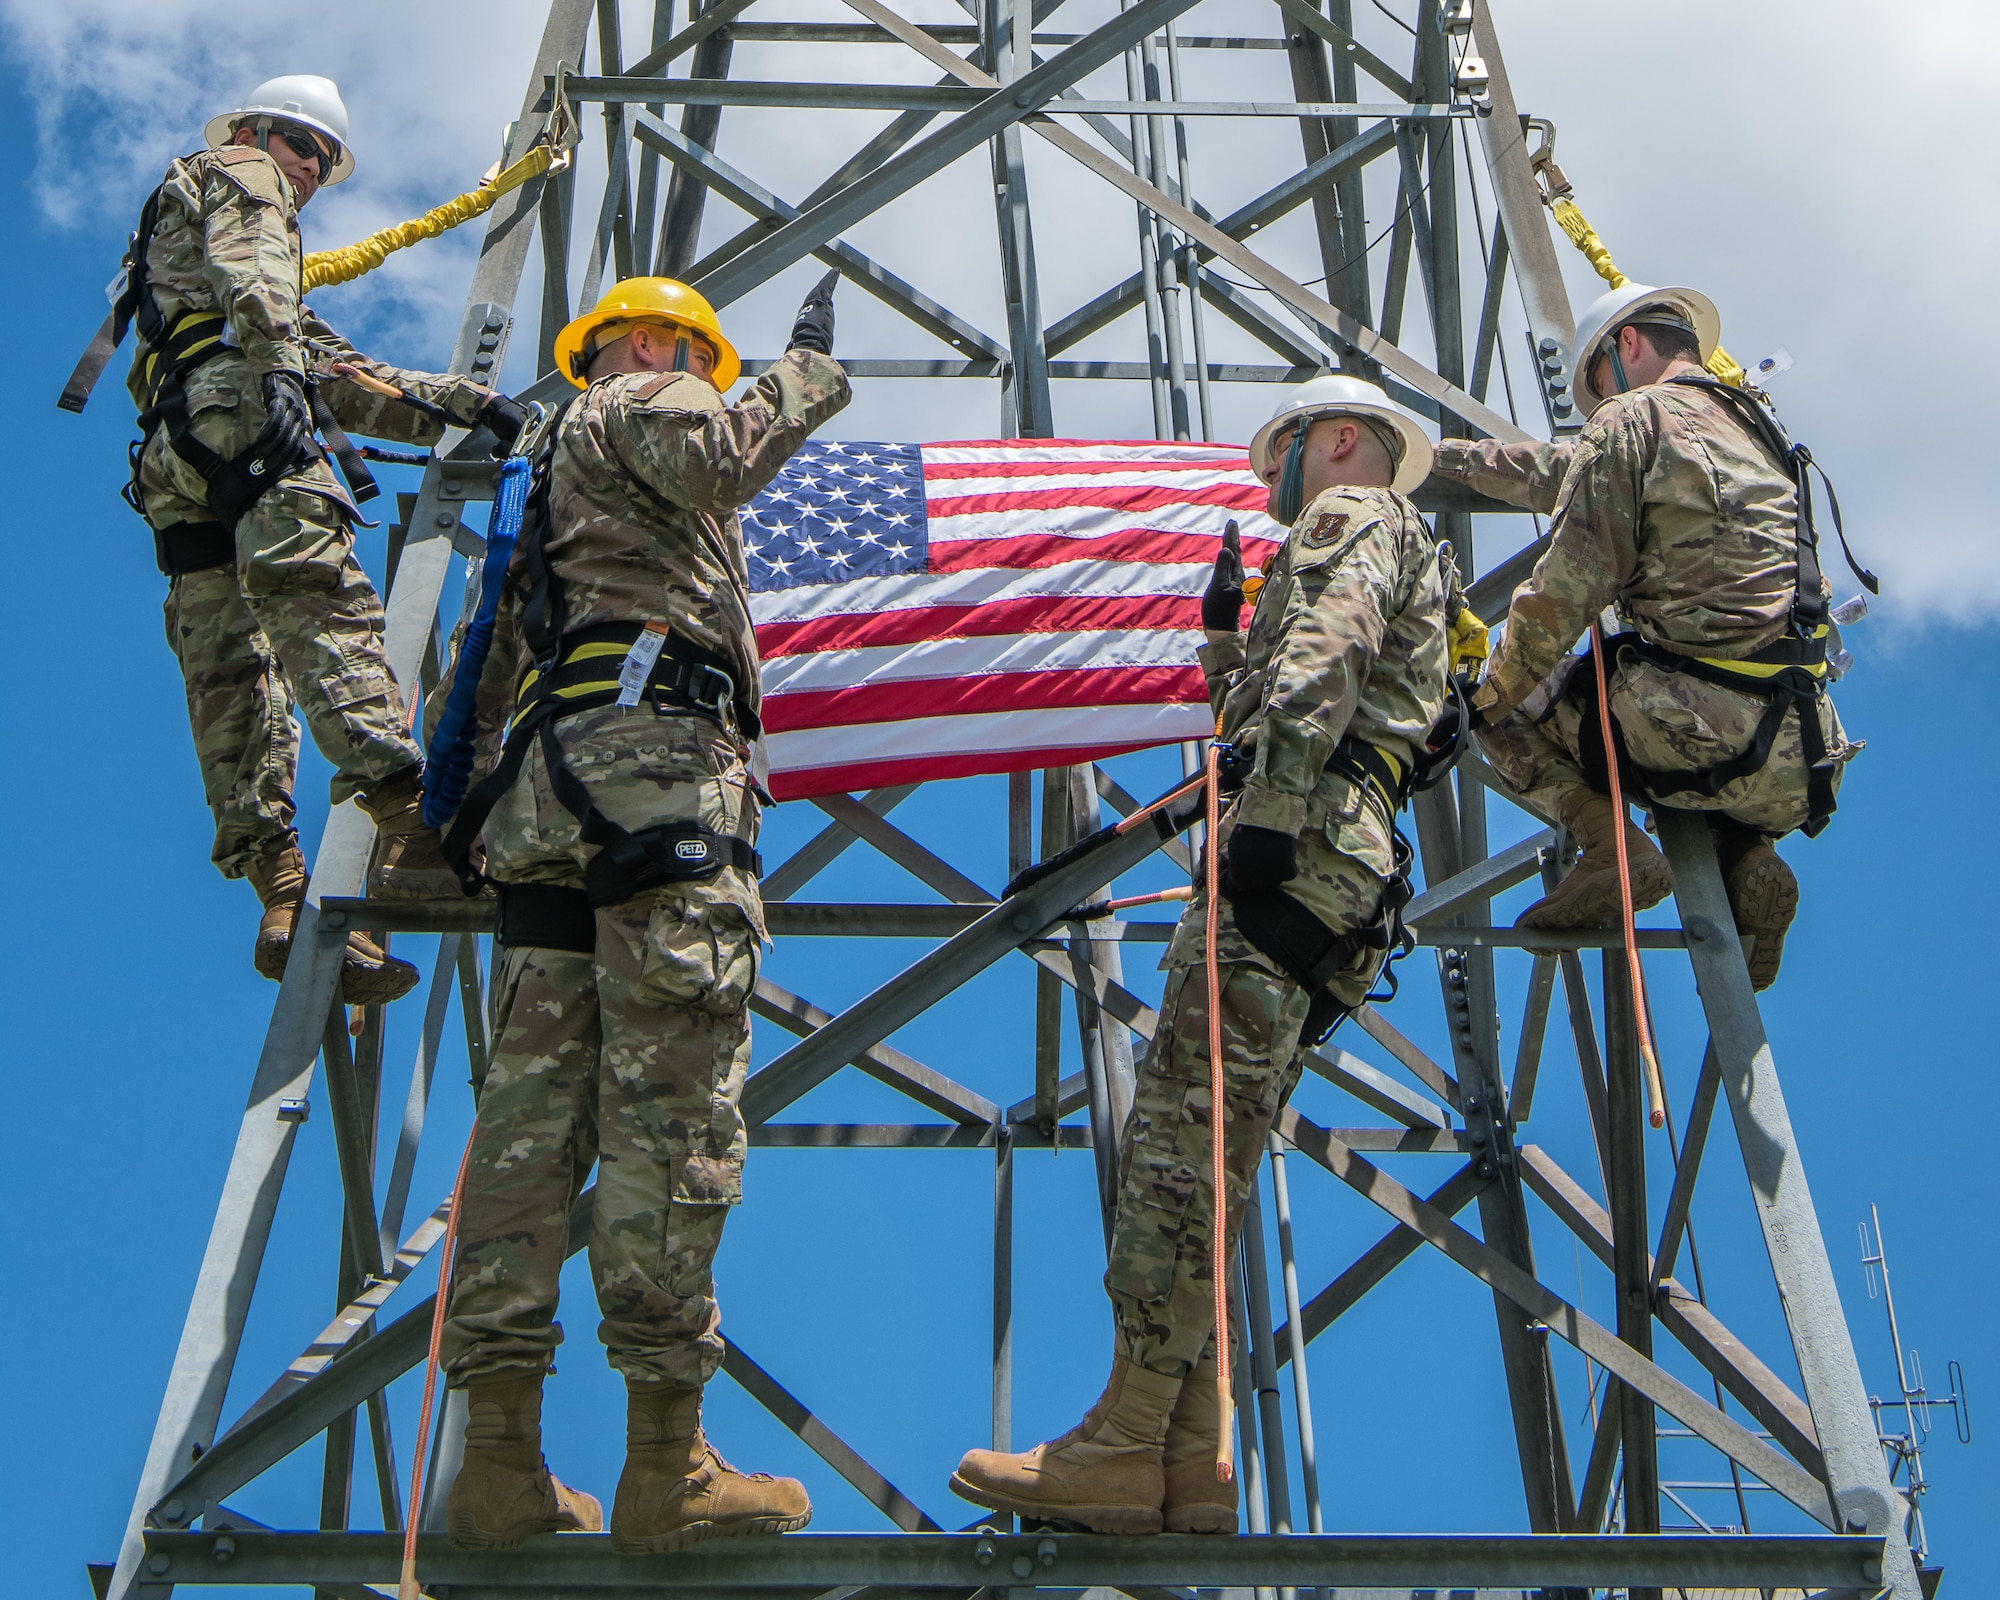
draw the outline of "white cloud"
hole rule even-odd
[[[532,0],[483,0],[477,5],[395,5],[372,0],[342,6],[336,17],[283,8],[218,8],[191,0],[0,0],[0,38],[35,113],[38,142],[32,193],[52,220],[106,237],[106,276],[143,197],[173,155],[200,145],[202,124],[267,76],[307,70],[335,78],[350,112],[357,176],[318,195],[302,218],[309,247],[347,242],[427,208],[472,185],[498,153],[504,126],[517,113],[546,8]],[[448,353],[477,229],[410,253],[358,284],[338,290],[337,319],[420,340],[430,360]]]
[[[1857,548],[1884,576],[1884,621],[1903,630],[1982,617],[2000,597],[2000,553],[1985,483],[1986,389],[2000,349],[1981,293],[2000,223],[1984,130],[1983,68],[2000,46],[2000,13],[1966,0],[1883,11],[1864,0],[1682,0],[1671,9],[1555,0],[1491,0],[1520,104],[1560,124],[1559,157],[1622,267],[1644,280],[1691,280],[1718,298],[1730,347],[1749,360],[1783,344],[1799,364],[1773,386],[1788,420],[1834,474]],[[520,96],[546,8],[535,0],[425,7],[352,0],[332,26],[238,8],[220,30],[213,7],[186,0],[0,0],[0,31],[38,115],[36,198],[52,218],[104,234],[108,262],[149,182],[213,110],[277,71],[319,70],[339,79],[353,115],[358,177],[318,198],[305,219],[311,244],[342,243],[457,193],[489,163]],[[1004,334],[986,156],[979,151],[854,228],[849,239],[995,335]],[[1130,202],[1028,135],[1045,316],[1050,322],[1136,266]],[[323,309],[395,359],[436,361],[451,342],[478,228],[411,250],[365,281],[322,294]],[[721,153],[787,199],[798,200],[889,116],[885,113],[724,112]],[[994,384],[865,383],[841,433],[933,438],[994,431]],[[1297,165],[1292,124],[1189,119],[1196,192],[1222,213]],[[738,45],[739,76],[934,81],[935,71],[898,47]],[[1075,435],[1151,432],[1147,385],[1059,384],[1058,426]],[[1278,98],[1290,90],[1276,52],[1186,52],[1190,96]],[[946,349],[849,285],[840,299],[844,351],[940,358]],[[727,311],[747,354],[771,353],[816,265],[802,261]],[[1184,34],[1272,32],[1269,6],[1206,0],[1182,20]],[[1259,247],[1302,279],[1321,272],[1306,211],[1259,235]],[[1245,438],[1276,397],[1267,385],[1217,388],[1218,435]],[[1068,354],[1131,361],[1145,355],[1138,319],[1130,316]],[[1409,40],[1369,6],[1356,6],[1356,31],[1389,60],[1407,56]],[[1244,333],[1211,315],[1211,359],[1269,361]],[[509,378],[523,378],[539,301],[532,262]],[[1111,0],[1073,0],[1045,26],[1081,31],[1112,12]],[[578,230],[594,215],[602,136],[586,138]],[[788,0],[782,16],[854,20],[839,0]],[[711,201],[702,242],[710,247],[743,224],[733,207]],[[1599,287],[1581,257],[1557,241],[1578,305]],[[913,18],[962,21],[953,0],[909,0]],[[1371,235],[1393,215],[1387,172],[1370,194]],[[1403,338],[1421,354],[1423,298],[1412,285]],[[1123,68],[1114,62],[1085,87],[1122,98]],[[632,5],[625,59],[644,53],[643,6]]]
[[[1495,8],[1518,96],[1560,124],[1559,159],[1624,270],[1645,281],[1687,281],[1710,290],[1723,310],[1725,343],[1744,361],[1785,346],[1798,365],[1771,385],[1782,414],[1834,477],[1856,551],[1884,580],[1880,616],[1897,632],[1920,632],[1928,621],[1982,621],[2000,599],[2000,539],[1987,478],[1990,378],[2000,351],[1984,288],[2000,233],[1982,67],[2000,46],[2000,12],[1971,0],[1944,0],[1887,11],[1864,0],[1681,0],[1671,8],[1514,0]],[[1576,304],[1600,286],[1563,240]],[[1841,593],[1854,586],[1835,551],[1825,563]]]

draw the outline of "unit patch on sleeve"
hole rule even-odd
[[[1308,549],[1325,549],[1335,542],[1350,519],[1350,515],[1345,513],[1323,513],[1301,537],[1301,544]]]

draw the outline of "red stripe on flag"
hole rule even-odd
[[[958,606],[923,607],[757,625],[756,637],[761,657],[768,659],[837,650],[916,644],[933,640],[1048,632],[1192,630],[1200,625],[1198,596],[1149,595],[1133,597],[1078,595],[1057,597],[1039,596]]]
[[[944,573],[986,568],[1028,569],[1071,563],[1105,563],[1135,562],[1211,566],[1219,548],[1219,536],[1132,528],[1095,536],[1040,533],[1016,537],[954,540],[935,537],[930,547],[930,572]],[[1079,588],[1098,580],[1080,573]]]
[[[1026,455],[1047,450],[1103,451],[1113,449],[1132,450],[1143,465],[1160,459],[1178,459],[1181,455],[1203,450],[1247,452],[1247,446],[1224,442],[1189,443],[1154,440],[1124,440],[1045,438],[1016,439],[1002,440],[960,440],[940,441],[919,447],[927,464],[933,451],[991,450],[997,453]]]
[[[1269,491],[1260,485],[1225,484],[1202,487],[1181,488],[1130,485],[1018,491],[948,497],[930,497],[926,510],[934,525],[939,518],[976,513],[1012,513],[1080,508],[1099,508],[1138,512],[1152,511],[1193,504],[1213,505],[1239,510],[1262,511],[1269,500]]]
[[[840,689],[777,694],[763,700],[760,713],[767,734],[815,728],[894,723],[917,718],[1067,707],[1206,702],[1207,694],[1201,671],[1194,666],[1178,667],[1121,667],[984,674],[968,678],[922,679]]]
[[[769,788],[776,799],[784,801],[950,778],[1034,770],[1054,766],[1079,765],[1140,749],[1155,748],[1157,740],[1094,746],[1064,746],[1047,749],[922,756],[773,772]]]
[[[1144,461],[1095,460],[1053,461],[1045,459],[1027,460],[1013,459],[984,462],[924,462],[925,481],[1019,476],[1026,477],[1122,473],[1134,475],[1163,472],[1250,472],[1247,454],[1199,459]]]

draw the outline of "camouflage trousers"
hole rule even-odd
[[[298,736],[291,714],[296,708],[335,771],[330,797],[336,804],[422,759],[408,731],[408,712],[382,651],[383,609],[377,592],[354,556],[350,521],[326,464],[320,461],[263,495],[237,523],[234,563],[172,578],[165,606],[165,633],[181,667],[202,784],[217,830],[211,858],[232,878],[291,837]],[[138,478],[149,520],[158,526],[211,520],[202,479],[168,449],[163,429],[142,454]],[[241,452],[263,424],[262,404],[240,399],[233,405],[209,405],[193,418],[196,436],[221,453]]]
[[[705,1383],[723,1356],[711,1269],[729,1207],[739,1201],[746,1137],[737,1105],[749,1065],[749,999],[756,983],[764,925],[756,879],[733,867],[596,911],[595,955],[536,948],[501,949],[492,1000],[497,1046],[482,1090],[444,1349],[453,1380],[508,1367],[546,1368],[563,1336],[555,1318],[571,1208],[594,1162],[598,1164],[588,1246],[605,1344],[613,1367],[638,1379]],[[609,818],[632,830],[683,818],[754,841],[760,820],[738,743],[708,718],[641,708],[587,710],[556,724],[566,764]],[[483,830],[489,872],[506,882],[579,885],[594,848],[581,842],[575,818],[555,799],[539,740]]]
[[[563,1333],[555,1318],[572,1208],[595,1161],[598,1173],[590,1217],[588,1255],[602,1319],[598,1334],[615,1369],[643,1381],[707,1382],[724,1355],[711,1270],[729,1208],[739,1200],[746,1136],[737,1106],[749,1064],[748,1000],[758,971],[759,940],[737,907],[697,881],[597,910],[595,956],[542,948],[501,948],[492,999],[498,1042],[484,1083],[463,1200],[443,1358],[452,1383],[506,1368],[548,1369]]]
[[[1747,751],[1769,702],[1758,696],[1667,670],[1625,651],[1607,675],[1612,714],[1633,761],[1655,771],[1702,771]],[[1564,795],[1590,786],[1580,761],[1587,718],[1595,720],[1593,669],[1587,656],[1569,658],[1515,712],[1477,734],[1481,750],[1510,786],[1552,820]],[[1796,709],[1787,712],[1764,766],[1723,786],[1715,797],[1685,790],[1662,799],[1673,808],[1716,812],[1752,830],[1779,838],[1808,820],[1808,772]],[[1821,695],[1818,708],[1821,732],[1834,766],[1832,785],[1837,793],[1845,763],[1865,746],[1848,740],[1829,695]]]
[[[1133,1104],[1121,1141],[1121,1184],[1106,1282],[1123,1351],[1130,1360],[1167,1375],[1182,1374],[1203,1354],[1214,1328],[1210,1114],[1209,996],[1203,957],[1207,900],[1199,894],[1184,913],[1163,964],[1170,971],[1155,1032],[1137,1072]],[[1247,942],[1226,899],[1218,907],[1218,979],[1224,1095],[1224,1144],[1228,1236],[1232,1251],[1273,1120],[1299,1080],[1300,1038],[1312,995]],[[1349,810],[1342,785],[1330,809],[1317,794],[1299,843],[1300,880],[1288,886],[1335,932],[1358,928],[1376,918],[1387,876],[1389,825],[1371,802]],[[1365,949],[1330,987],[1349,1006],[1361,1003],[1380,969],[1382,953]]]

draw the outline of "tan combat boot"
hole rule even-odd
[[[1216,1475],[1216,1458],[1221,1409],[1217,1385],[1217,1359],[1210,1355],[1197,1363],[1183,1381],[1170,1418],[1163,1449],[1164,1483],[1163,1525],[1166,1532],[1234,1535],[1238,1530],[1238,1493],[1236,1481],[1220,1482]]]
[[[1619,821],[1609,797],[1583,787],[1564,795],[1558,806],[1559,818],[1583,849],[1580,859],[1554,890],[1525,910],[1514,925],[1521,928],[1597,930],[1616,926],[1621,908],[1615,827]],[[1627,819],[1624,828],[1635,912],[1656,905],[1673,890],[1670,864],[1644,832]]]
[[[795,1479],[741,1473],[723,1460],[706,1440],[701,1424],[701,1388],[666,1382],[628,1381],[627,1457],[614,1502],[611,1525],[612,1549],[624,1553],[655,1553],[682,1549],[707,1539],[794,1532],[809,1524],[812,1509],[804,1486]]]
[[[288,841],[280,850],[245,865],[244,874],[259,897],[263,912],[253,952],[253,964],[259,975],[281,982],[288,957],[293,926],[305,895],[308,881],[305,861],[295,841]]]
[[[955,1494],[975,1505],[1106,1534],[1159,1533],[1165,1496],[1163,1449],[1183,1379],[1161,1376],[1118,1355],[1104,1393],[1074,1429],[1021,1455],[980,1450],[968,1451],[950,1481]]]
[[[244,873],[256,891],[264,909],[253,953],[253,964],[260,975],[281,982],[287,962],[292,931],[308,885],[305,861],[295,842],[288,842],[281,850],[247,865]],[[411,991],[421,979],[417,967],[389,956],[369,934],[357,929],[348,935],[342,970],[342,1000],[349,1005],[377,1005],[390,1003]]]
[[[602,1507],[594,1497],[563,1485],[548,1469],[541,1451],[540,1420],[544,1372],[513,1369],[498,1375],[474,1378],[466,1386],[468,1409],[463,1460],[448,1497],[447,1522],[451,1543],[461,1549],[513,1548],[528,1536],[552,1532],[602,1532]]]
[[[1728,900],[1740,935],[1755,935],[1755,945],[1747,963],[1754,990],[1770,988],[1778,973],[1786,934],[1796,914],[1800,891],[1795,875],[1767,837],[1750,831],[1732,829],[1717,837],[1718,856]]]
[[[377,835],[367,881],[367,893],[372,897],[392,899],[453,899],[463,897],[461,881],[442,855],[440,834],[423,823],[421,767],[415,766],[375,783],[357,802],[377,824]]]

